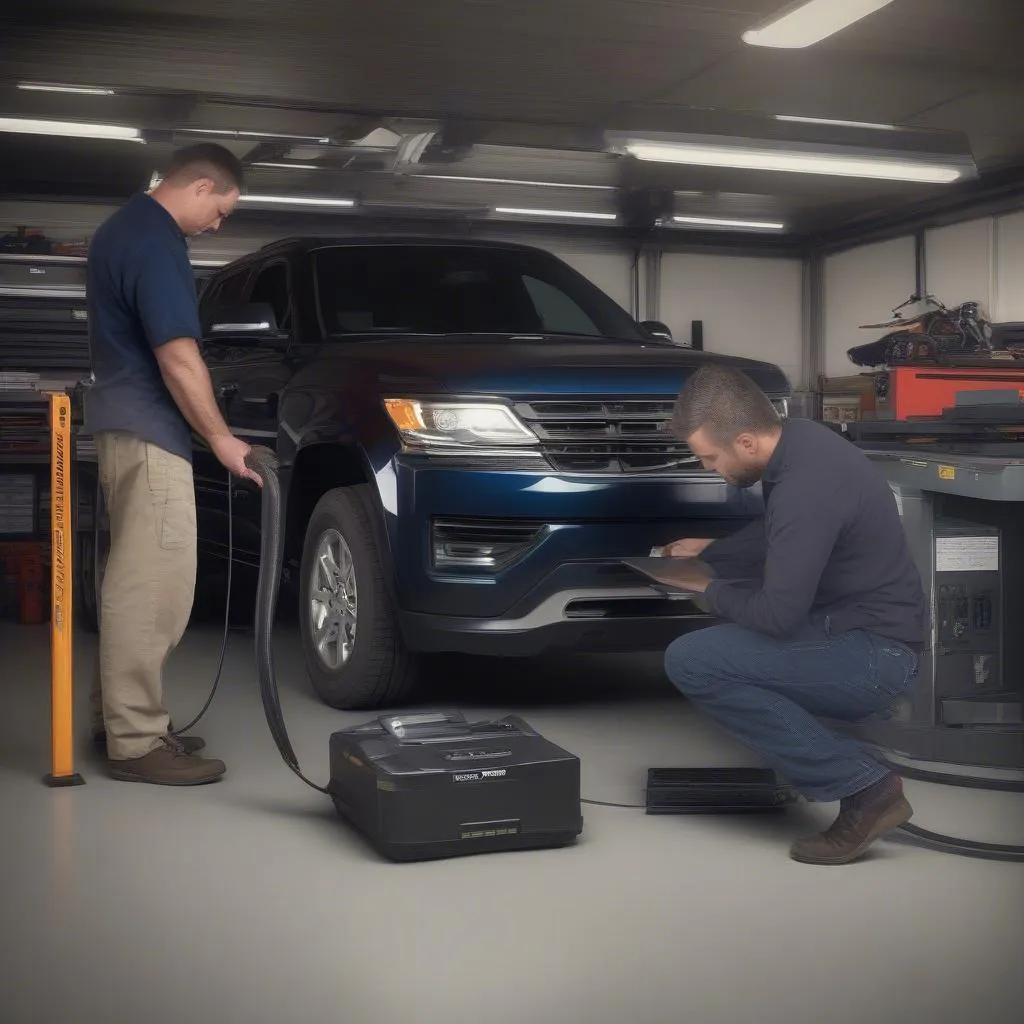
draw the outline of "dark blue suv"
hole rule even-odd
[[[776,366],[697,352],[652,333],[569,266],[541,249],[491,242],[370,239],[295,239],[275,243],[226,267],[211,279],[203,295],[204,352],[225,417],[237,435],[277,449],[286,511],[286,582],[297,583],[304,654],[313,685],[326,704],[345,709],[391,707],[409,695],[424,654],[436,651],[519,657],[554,649],[631,651],[664,647],[675,636],[709,621],[691,602],[667,599],[618,561],[684,536],[717,536],[731,532],[762,510],[760,492],[736,490],[706,471],[668,429],[673,402],[688,374],[708,360],[742,366],[780,407],[787,401],[789,383]],[[197,449],[195,460],[201,552],[225,556],[228,484],[209,452]],[[234,539],[239,562],[258,565],[259,497],[251,487],[234,485]]]

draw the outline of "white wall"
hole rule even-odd
[[[598,251],[588,251],[582,247],[564,247],[560,245],[547,246],[556,255],[588,279],[607,294],[625,310],[632,314],[632,254],[628,252]]]
[[[979,301],[993,322],[1024,321],[1024,211],[997,217],[987,217],[925,231],[925,290],[949,307],[970,300]],[[857,331],[856,324],[886,321],[890,309],[910,296],[915,287],[915,243],[911,236],[884,243],[865,246],[829,257],[826,262],[825,309],[825,374],[832,377],[861,372],[846,359],[847,348],[879,338],[883,332]],[[908,314],[922,307],[909,307]]]
[[[950,307],[966,300],[980,300],[993,322],[1024,321],[1024,212],[996,217],[988,217],[928,232],[926,236],[926,278],[928,291]]]
[[[916,288],[916,246],[912,235],[887,242],[860,247],[830,256],[825,261],[825,300],[823,373],[830,377],[840,377],[862,372],[845,355],[850,348],[875,340],[883,332],[859,329],[859,325],[884,322],[891,318],[891,310],[911,296]]]
[[[991,217],[927,231],[925,237],[925,272],[927,292],[949,307],[971,300],[980,302],[990,311],[994,303],[995,281],[994,222]]]
[[[742,257],[665,253],[661,259],[660,318],[680,341],[689,341],[692,320],[703,320],[704,351],[759,359],[778,364],[796,388],[801,382],[803,344],[802,261],[795,259]]]
[[[997,218],[994,227],[995,236],[994,255],[994,275],[992,317],[995,322],[1024,322],[1024,212]]]

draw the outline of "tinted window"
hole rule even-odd
[[[203,291],[201,297],[201,311],[205,325],[213,311],[218,305],[239,304],[245,302],[245,289],[250,277],[250,268],[246,267],[239,271],[211,280]]]
[[[252,303],[268,303],[274,311],[278,327],[282,329],[290,328],[290,305],[288,271],[285,263],[279,262],[269,266],[260,273],[254,283],[248,301]]]
[[[630,316],[582,276],[553,257],[541,253],[467,246],[334,246],[317,251],[315,259],[319,303],[326,331],[335,334],[454,334],[465,333],[552,334],[646,340]]]

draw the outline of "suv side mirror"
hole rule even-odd
[[[669,340],[674,340],[671,331],[663,322],[649,320],[641,322],[641,326],[649,334],[655,337],[663,338]]]
[[[267,303],[219,305],[213,309],[208,321],[205,334],[212,339],[225,336],[234,339],[257,339],[276,336],[279,331],[273,307]]]

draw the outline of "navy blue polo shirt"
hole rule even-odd
[[[87,295],[90,349],[93,381],[85,396],[85,429],[93,434],[103,431],[125,431],[191,461],[191,429],[164,383],[154,351],[162,344],[180,337],[199,338],[201,332],[195,284],[185,236],[169,213],[151,196],[139,193],[101,225],[91,240],[87,264]]]

